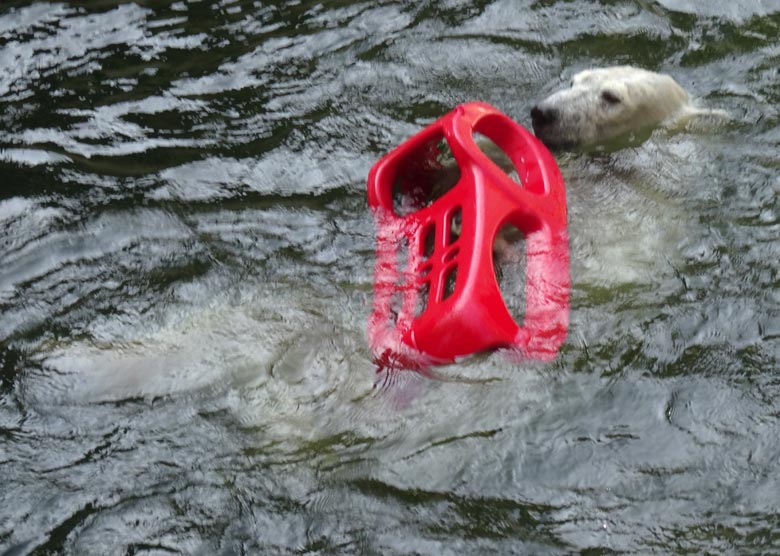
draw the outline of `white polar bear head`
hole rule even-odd
[[[629,66],[618,66],[581,71],[573,77],[570,88],[556,92],[533,107],[531,113],[533,128],[537,137],[550,148],[569,149],[598,144],[622,135],[652,128],[687,106],[689,101],[688,93],[669,76]]]

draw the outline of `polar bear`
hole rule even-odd
[[[573,149],[597,145],[618,137],[650,131],[661,123],[684,121],[695,115],[708,114],[720,115],[718,111],[701,110],[692,105],[688,93],[670,76],[630,66],[616,66],[581,71],[572,78],[570,88],[559,91],[544,99],[531,109],[532,126],[537,137],[551,149]]]

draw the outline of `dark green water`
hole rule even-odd
[[[3,2],[0,13],[0,555],[333,554],[780,554],[780,60],[780,2],[764,0],[337,2],[100,2]],[[365,177],[375,159],[460,101],[487,100],[528,126],[533,102],[563,85],[581,68],[629,63],[672,74],[703,105],[730,111],[729,123],[672,133],[659,130],[643,144],[604,154],[565,154],[558,159],[568,186],[573,286],[570,337],[554,364],[514,362],[497,353],[441,369],[442,376],[476,381],[435,381],[404,372],[377,389],[364,329],[371,306],[374,231],[365,201]]]

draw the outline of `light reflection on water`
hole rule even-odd
[[[392,3],[124,2],[15,3],[0,8],[0,463],[0,554],[222,553],[408,554],[773,552],[778,549],[777,417],[780,308],[778,269],[778,90],[776,41],[780,12],[765,2],[498,2]],[[573,286],[570,338],[553,364],[513,362],[496,353],[440,369],[441,381],[410,374],[375,377],[366,342],[374,252],[372,222],[365,203],[365,178],[372,161],[461,100],[484,99],[526,124],[533,101],[565,83],[579,68],[629,62],[672,73],[702,103],[730,111],[734,121],[710,129],[655,133],[644,144],[608,152],[558,156],[568,188]]]

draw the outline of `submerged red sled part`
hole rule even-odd
[[[379,160],[371,170],[368,179],[368,200],[377,227],[374,305],[368,327],[370,347],[376,363],[383,367],[422,369],[431,365],[451,362],[463,356],[490,349],[509,348],[529,358],[552,360],[567,335],[570,281],[565,186],[552,154],[530,132],[487,103],[474,102],[460,105]],[[525,243],[525,310],[522,325],[515,322],[501,294],[494,267],[493,248],[499,230],[508,223],[523,232]],[[519,185],[481,150],[475,141],[475,133],[487,137],[509,157],[521,181]],[[457,180],[447,191],[439,192],[440,182],[454,172]],[[441,163],[447,144],[457,167]]]

